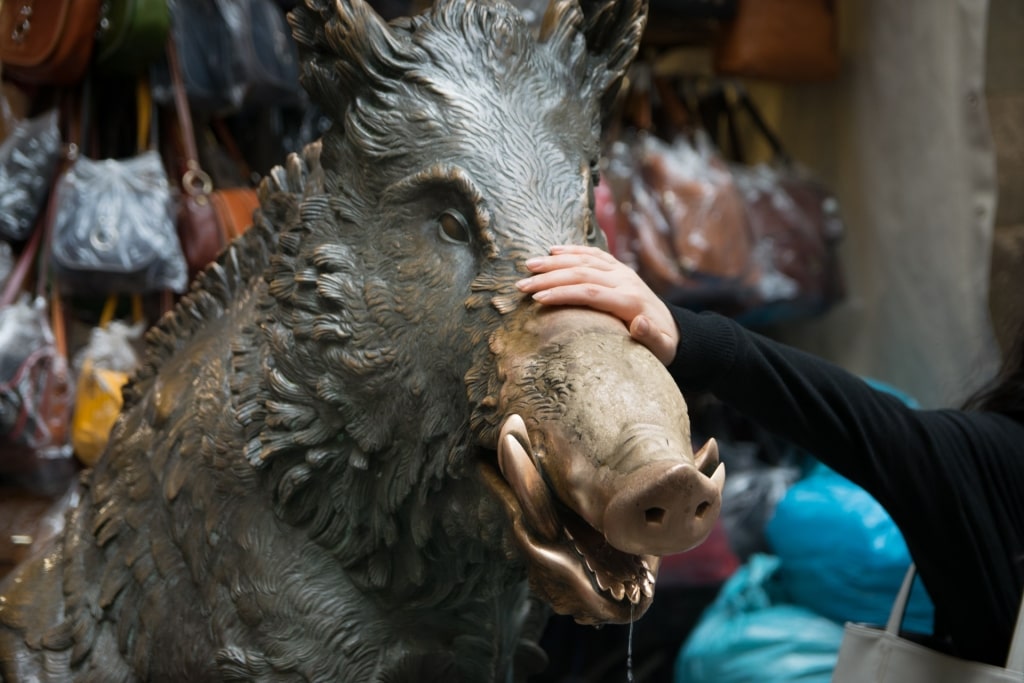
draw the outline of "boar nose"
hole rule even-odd
[[[607,542],[620,551],[637,554],[669,555],[691,549],[705,540],[710,533],[719,515],[725,474],[724,466],[718,462],[717,444],[712,439],[697,455],[697,462],[661,461],[648,464],[631,473],[619,482],[620,489],[609,502],[604,513],[604,531]],[[710,477],[703,472],[713,471]]]

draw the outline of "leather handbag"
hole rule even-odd
[[[173,103],[175,86],[170,71],[176,69],[192,106],[198,110],[209,113],[231,112],[237,107],[233,96],[238,86],[232,83],[232,52],[225,21],[219,9],[212,0],[175,0],[170,7],[171,24],[169,41],[175,45],[177,67],[171,67],[169,58],[156,61],[151,71],[154,100],[162,105]]]
[[[82,80],[90,63],[94,49],[96,31],[99,23],[101,0],[6,0],[0,3],[0,58],[7,76],[17,82],[36,85],[72,85]]]
[[[182,193],[179,202],[177,216],[178,237],[191,279],[219,256],[229,242],[246,230],[252,223],[253,212],[259,205],[257,193],[253,188],[245,187],[214,189],[210,176],[203,169],[200,163],[187,92],[180,74],[176,43],[170,40],[167,49],[178,127],[178,140],[183,158],[184,171],[181,182]]]
[[[714,68],[719,75],[763,79],[784,82],[818,82],[833,80],[840,72],[840,61],[835,0],[738,0],[734,17],[723,25],[714,49]]]
[[[168,0],[104,0],[96,49],[96,66],[109,71],[138,74],[161,56],[170,28],[170,12]]]
[[[224,19],[230,41],[232,58],[231,75],[232,100],[239,109],[270,106],[293,106],[301,103],[302,91],[299,82],[298,50],[282,10],[271,0],[214,0]]]
[[[922,645],[901,632],[900,628],[916,572],[915,566],[911,565],[895,600],[885,628],[847,622],[832,679],[833,683],[1018,683],[1024,679],[1024,603],[1019,613],[1005,667],[960,659]]]
[[[260,206],[257,194],[252,188],[244,187],[218,189],[212,193],[210,198],[214,208],[218,223],[228,243],[242,234],[252,225],[254,211]]]

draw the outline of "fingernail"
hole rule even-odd
[[[542,290],[532,294],[532,298],[536,300],[541,301],[549,297],[549,292],[546,290]]]
[[[527,268],[531,268],[538,265],[541,261],[541,257],[534,257],[526,260],[524,263]]]
[[[518,289],[524,289],[528,280],[528,278],[524,278],[516,282],[515,285]]]

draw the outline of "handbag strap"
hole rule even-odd
[[[898,636],[916,574],[916,566],[912,563],[906,573],[890,613],[885,630],[889,633]],[[1024,672],[1024,598],[1022,598],[1007,658],[1006,669],[1013,672]]]
[[[139,153],[144,152],[148,148],[156,148],[153,144],[152,129],[153,105],[151,93],[147,80],[144,76],[140,76],[137,81],[136,86],[137,119],[136,134],[136,148]]]
[[[6,93],[2,86],[5,82],[3,80],[3,64],[0,60],[0,120],[8,134],[17,122]],[[0,0],[0,8],[3,4],[3,0]]]
[[[98,322],[98,328],[106,329],[114,319],[119,298],[117,293],[110,293],[106,299]],[[144,314],[141,295],[134,293],[131,296],[132,318],[135,323],[141,322],[144,318]]]
[[[202,168],[199,160],[198,149],[193,127],[187,92],[182,79],[176,45],[172,34],[167,41],[167,56],[177,119],[186,160],[186,170],[181,181],[182,188],[190,195],[209,194],[212,190],[212,179]]]
[[[40,222],[36,226],[28,242],[24,248],[7,280],[0,298],[0,307],[6,307],[13,303],[22,289],[28,274],[39,252],[45,226]]]

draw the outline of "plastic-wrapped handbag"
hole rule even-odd
[[[135,345],[143,334],[145,326],[140,295],[132,295],[133,325],[114,318],[118,297],[110,294],[105,303],[98,326],[93,329],[88,342],[76,359],[77,380],[76,399],[71,425],[71,440],[76,457],[86,466],[95,465],[106,446],[109,435],[123,404],[122,390],[140,361]]]
[[[81,153],[58,180],[54,189],[56,207],[51,248],[52,265],[60,287],[68,292],[102,294],[114,292],[141,293],[168,289],[181,292],[187,284],[186,265],[177,236],[173,213],[173,198],[161,157],[155,149],[147,149],[132,157],[123,159],[92,159]],[[150,131],[149,118],[151,111],[148,88],[139,81],[139,147],[144,148]]]
[[[51,186],[61,155],[62,140],[59,128],[57,109],[51,110],[33,118],[14,122],[6,98],[0,94],[0,106],[9,134],[0,145],[0,237],[17,242],[25,240],[29,235],[42,209]]]
[[[67,348],[59,296],[54,291],[47,297],[45,268],[36,276],[37,282],[34,294],[24,291],[23,287],[39,253],[46,228],[45,222],[41,222],[21,254],[0,296],[0,473],[17,477],[28,476],[40,469],[40,462],[70,461],[71,451],[67,434],[74,391],[67,362]]]
[[[694,125],[689,110],[661,78],[648,79],[638,70],[628,104],[633,125],[639,130],[635,135],[623,135],[610,145],[604,175],[616,203],[614,253],[634,269],[656,293],[675,303],[695,309],[731,312],[743,308],[757,274],[753,239],[744,202],[729,167],[707,133]],[[650,101],[656,96],[662,105],[656,113]],[[656,121],[656,114],[664,114],[666,122]]]
[[[716,145],[731,162],[730,169],[745,206],[754,242],[754,254],[758,272],[747,306],[734,315],[747,325],[769,325],[818,316],[845,297],[845,280],[838,249],[846,230],[836,195],[811,172],[794,161],[760,112],[750,95],[740,83],[720,82],[704,103],[705,128],[712,131],[724,126],[729,136],[719,135]],[[768,163],[749,163],[737,129],[745,122],[771,148],[772,158]]]

